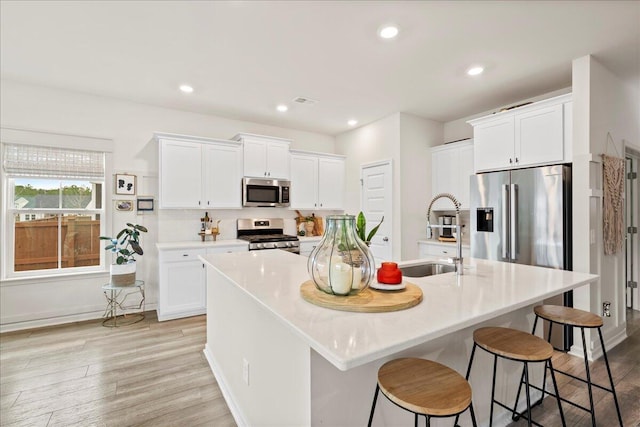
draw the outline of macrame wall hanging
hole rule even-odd
[[[602,154],[603,162],[603,185],[604,189],[603,210],[604,251],[605,255],[611,255],[615,254],[621,250],[623,245],[624,231],[624,206],[623,199],[625,168],[625,160],[620,158],[616,146],[609,132],[607,135],[606,147],[608,152],[609,145],[613,146],[616,156],[611,156],[606,153]]]

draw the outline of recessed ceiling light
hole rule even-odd
[[[381,27],[378,32],[379,37],[380,37],[384,39],[390,39],[394,38],[398,35],[399,31],[398,27],[394,25],[388,25]]]
[[[484,68],[479,66],[475,66],[468,69],[467,74],[470,76],[475,76],[483,73],[484,69]]]
[[[288,106],[281,104],[276,107],[277,111],[281,112],[285,112],[288,111]]]
[[[181,84],[179,88],[182,92],[187,93],[191,93],[194,91],[193,87],[185,84],[182,85]]]
[[[351,120],[347,120],[349,121],[347,122],[349,126],[355,126],[358,122],[358,121],[354,119],[349,119]]]

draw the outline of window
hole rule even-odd
[[[3,248],[7,255],[4,260],[6,276],[14,277],[96,271],[104,270],[104,256],[99,236],[104,235],[105,225],[105,152],[23,144],[2,143],[3,172],[7,197],[4,201],[6,239]]]

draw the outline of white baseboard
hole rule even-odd
[[[236,423],[240,427],[244,427],[249,425],[246,420],[237,404],[232,392],[228,386],[228,384],[221,370],[215,360],[211,352],[207,342],[203,351],[206,359],[209,365],[221,391],[225,400]]]
[[[103,318],[104,308],[103,309],[79,313],[69,314],[35,319],[10,321],[0,324],[0,333],[11,332],[30,329],[59,325],[76,322],[99,319]],[[147,304],[144,311],[156,311],[156,304]]]

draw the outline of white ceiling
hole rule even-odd
[[[354,118],[362,125],[400,111],[444,122],[457,119],[571,85],[571,60],[590,54],[637,89],[640,85],[640,1],[468,1],[235,1],[231,2],[195,1],[0,1],[1,30],[1,78],[191,111],[334,135],[348,130],[347,119]],[[384,41],[376,37],[377,28],[388,22],[397,23],[401,32],[396,40]],[[464,73],[472,63],[485,65],[486,73],[473,79]],[[320,101],[314,106],[294,104],[290,101],[299,95]],[[190,83],[196,90],[189,96],[177,91],[179,83]],[[289,112],[279,113],[274,110],[278,103],[290,104]]]

